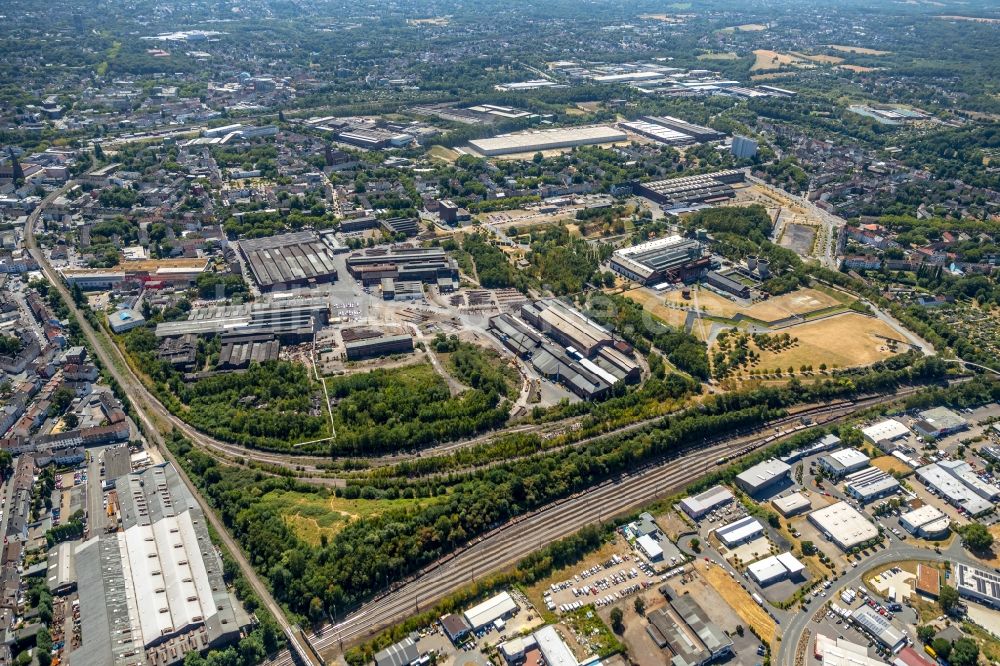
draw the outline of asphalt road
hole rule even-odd
[[[848,573],[837,579],[827,593],[829,599],[837,599],[842,591],[848,587],[858,587],[866,573],[875,567],[910,560],[948,560],[952,562],[960,561],[977,566],[981,566],[966,555],[959,539],[954,539],[948,549],[943,549],[940,555],[931,550],[915,547],[893,539],[885,550],[862,560],[857,568],[849,569]],[[783,613],[787,619],[783,621],[782,638],[776,662],[778,666],[794,666],[796,648],[804,631],[809,625],[819,606],[812,606],[805,612]]]

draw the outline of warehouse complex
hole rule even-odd
[[[379,286],[384,278],[390,278],[396,282],[418,282],[436,284],[444,291],[451,291],[458,287],[459,271],[457,262],[439,247],[426,248],[405,246],[371,248],[353,253],[346,259],[346,267],[351,276],[366,286]]]
[[[781,515],[787,518],[809,510],[811,507],[810,499],[800,492],[795,492],[783,497],[772,500],[772,504]]]
[[[508,592],[501,593],[481,603],[465,612],[464,616],[473,631],[477,631],[487,626],[511,617],[520,609]]]
[[[629,141],[626,133],[607,126],[590,126],[559,128],[501,135],[492,138],[472,140],[468,144],[480,154],[487,157],[536,152],[581,146],[606,144]]]
[[[1000,489],[980,479],[967,462],[949,460],[927,465],[916,470],[916,476],[927,487],[953,505],[973,517],[989,512],[994,508],[994,503],[1000,499]]]
[[[722,543],[728,547],[732,548],[748,542],[763,536],[764,532],[763,526],[757,519],[752,516],[747,516],[715,530],[716,535]]]
[[[862,433],[866,441],[876,445],[885,442],[893,442],[908,437],[910,433],[909,429],[901,423],[892,419],[888,419],[862,429]]]
[[[867,518],[853,507],[845,502],[841,501],[810,513],[808,519],[828,538],[836,544],[843,550],[847,551],[878,537],[878,530]]]
[[[856,449],[852,448],[844,448],[822,456],[818,461],[821,467],[833,478],[838,479],[868,466],[870,461],[869,457]]]
[[[672,235],[617,250],[613,253],[609,263],[611,269],[626,278],[648,286],[666,281],[675,282],[691,282],[701,277],[711,264],[700,241],[682,237],[678,235]]]
[[[413,337],[408,335],[396,335],[392,336],[384,336],[361,339],[345,342],[345,358],[351,361],[400,353],[408,353],[413,351]]]
[[[732,184],[745,182],[746,174],[743,170],[734,169],[707,174],[652,181],[641,183],[633,183],[633,191],[638,195],[649,199],[666,207],[699,203],[709,203],[727,200],[735,196]]]
[[[896,493],[900,487],[898,480],[888,473],[874,466],[869,466],[845,476],[845,489],[847,493],[864,503],[870,502],[890,494]]]
[[[347,250],[329,234],[324,234],[323,238],[311,231],[303,231],[264,238],[242,240],[239,244],[240,250],[255,281],[263,289],[279,286],[286,287],[300,287],[323,282],[332,282],[338,278],[333,254]]]
[[[669,601],[669,606],[652,612],[647,615],[648,625],[645,630],[658,647],[669,651],[670,657],[667,661],[674,666],[702,666],[715,660],[719,660],[733,653],[733,641],[719,626],[712,622],[690,594],[679,595],[666,583],[659,589]]]
[[[522,304],[517,317],[511,314],[496,315],[489,320],[489,331],[511,351],[531,364],[543,377],[562,384],[579,397],[586,399],[603,398],[618,382],[634,383],[640,380],[641,371],[628,344],[614,340],[611,333],[580,312],[558,299],[546,299]]]
[[[642,118],[643,121],[689,136],[693,141],[700,142],[706,142],[725,138],[725,134],[714,129],[693,124],[672,116],[647,116]]]
[[[891,622],[888,618],[869,606],[865,605],[851,612],[851,620],[888,650],[895,653],[907,644],[907,636]]]
[[[671,116],[643,116],[637,120],[619,123],[619,126],[634,133],[662,144],[673,145],[687,145],[722,139],[726,135],[713,129],[692,124]]]
[[[186,335],[220,335],[224,339],[234,336],[273,335],[283,342],[292,343],[311,339],[315,330],[328,322],[330,310],[328,299],[320,297],[256,301],[250,304],[216,306],[192,309],[186,320],[158,323],[155,333],[158,338],[180,337]]]
[[[173,467],[166,462],[116,480],[123,531],[95,536],[74,549],[84,643],[73,654],[74,663],[119,665],[174,664],[182,662],[186,653],[218,647],[235,640],[249,622],[230,595],[223,580],[222,561],[211,542],[205,517]]]

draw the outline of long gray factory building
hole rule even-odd
[[[294,299],[284,299],[238,305],[205,307],[192,309],[187,320],[164,322],[157,325],[155,333],[158,338],[177,337],[188,335],[219,335],[224,337],[250,335],[271,334],[286,342],[293,342],[309,339],[315,330],[328,322],[330,310],[329,300],[320,296]]]
[[[322,237],[311,231],[303,231],[265,238],[240,240],[239,247],[255,280],[261,288],[280,286],[292,287],[324,282],[331,282],[338,279],[334,254],[347,250],[328,233]]]
[[[70,663],[116,666],[168,665],[183,663],[186,652],[202,652],[236,641],[249,619],[226,588],[221,559],[211,541],[204,514],[170,463],[164,463],[116,479],[123,531],[95,536],[74,548],[75,570],[78,583],[83,642],[69,656]]]

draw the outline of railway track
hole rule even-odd
[[[436,603],[454,590],[480,577],[499,571],[549,543],[572,534],[587,525],[606,521],[649,502],[659,496],[679,490],[719,467],[719,458],[733,460],[807,428],[843,419],[865,408],[899,399],[918,391],[922,387],[907,387],[890,396],[874,396],[813,407],[768,423],[762,429],[780,428],[778,433],[732,438],[704,447],[690,448],[656,464],[650,464],[617,481],[605,481],[589,489],[512,520],[475,540],[462,549],[442,558],[405,581],[396,584],[392,590],[365,603],[340,622],[310,635],[309,639],[314,648],[324,655],[337,651]],[[271,662],[277,666],[288,666],[293,663],[286,652]],[[806,425],[800,421],[809,416],[815,425]]]

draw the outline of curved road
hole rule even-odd
[[[857,568],[853,568],[836,580],[828,592],[828,599],[837,599],[842,591],[848,587],[858,587],[866,573],[879,566],[905,561],[920,560],[937,560],[962,561],[971,565],[982,567],[980,563],[968,557],[961,545],[960,539],[955,538],[950,545],[939,554],[930,549],[920,548],[892,539],[886,549],[863,560]],[[813,617],[822,606],[811,606],[806,611],[786,613],[790,617],[783,626],[782,637],[776,662],[777,666],[795,666],[795,655],[804,631],[810,626]]]

